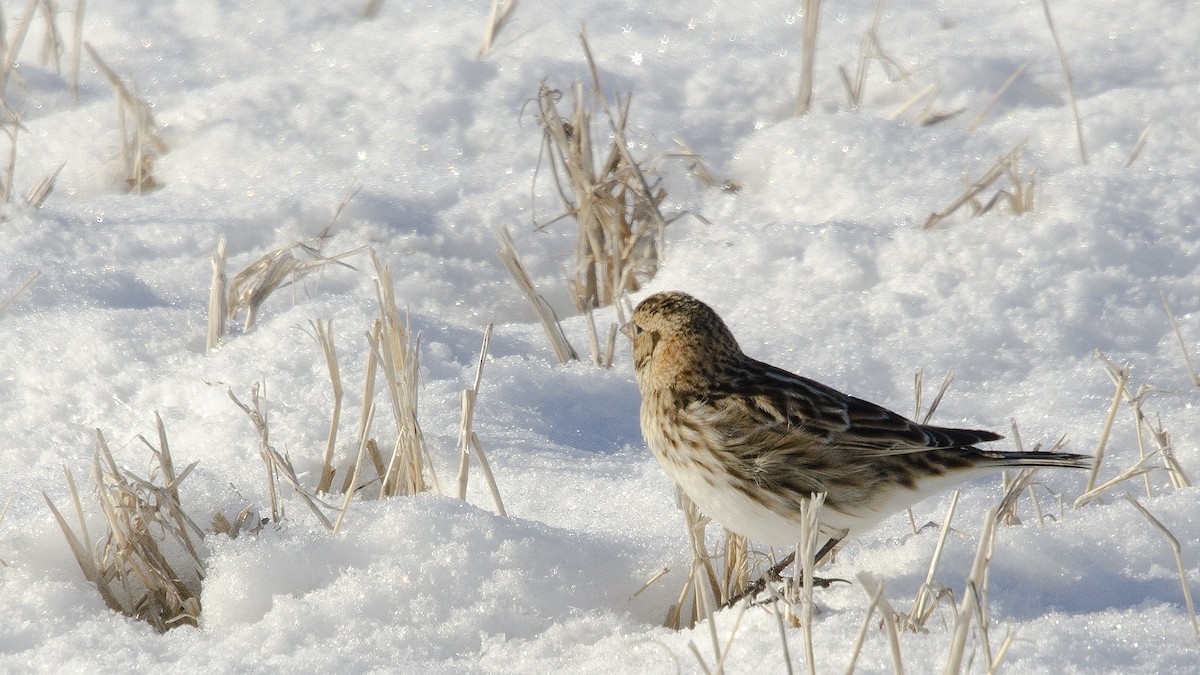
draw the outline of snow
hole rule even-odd
[[[877,34],[901,79],[872,64],[861,106],[849,107],[837,67],[852,73],[875,3],[826,3],[822,9],[813,111],[794,118],[802,24],[794,2],[522,2],[486,59],[477,58],[490,3],[384,0],[376,18],[362,19],[359,4],[95,0],[86,4],[82,37],[150,102],[170,149],[154,166],[160,189],[140,196],[123,191],[113,91],[85,55],[76,103],[65,78],[37,60],[45,22],[36,14],[4,99],[18,116],[13,201],[3,206],[0,302],[39,269],[42,276],[0,316],[0,504],[13,497],[0,537],[0,672],[668,672],[700,670],[689,642],[714,666],[708,622],[679,632],[660,627],[690,559],[670,483],[640,440],[637,392],[624,342],[610,371],[581,362],[558,366],[540,327],[496,256],[492,222],[510,226],[525,264],[582,353],[587,329],[562,290],[574,236],[569,220],[532,231],[558,208],[544,169],[533,189],[540,134],[528,104],[541,81],[564,90],[588,73],[576,35],[584,22],[607,95],[631,91],[630,148],[662,173],[668,216],[691,211],[668,227],[665,263],[644,291],[684,289],[717,308],[750,354],[900,411],[911,411],[913,372],[924,368],[927,396],[946,371],[957,375],[935,421],[1007,432],[1016,419],[1026,446],[1068,437],[1075,452],[1094,450],[1114,391],[1093,351],[1131,366],[1131,386],[1154,385],[1144,410],[1161,421],[1186,472],[1200,474],[1198,400],[1158,294],[1166,292],[1194,355],[1200,330],[1200,179],[1194,48],[1200,17],[1192,3],[1052,2],[1053,15],[1072,70],[1090,162],[1081,163],[1060,64],[1040,2],[887,4]],[[340,466],[348,466],[366,362],[365,332],[376,312],[370,263],[363,253],[267,300],[255,326],[204,353],[211,252],[227,237],[231,275],[271,249],[316,235],[352,190],[324,251],[373,247],[393,270],[396,297],[421,335],[421,423],[443,484],[456,474],[460,391],[471,384],[484,325],[496,324],[474,420],[511,517],[500,517],[476,472],[465,502],[439,495],[353,501],[342,532],[330,534],[286,488],[286,518],[254,535],[206,537],[202,624],[163,633],[110,611],[80,572],[40,493],[64,508],[71,502],[62,466],[76,474],[90,516],[100,523],[88,472],[99,427],[122,465],[145,476],[156,411],[162,416],[178,466],[200,462],[182,486],[182,502],[198,522],[270,505],[254,428],[228,398],[265,381],[273,441],[311,481],[319,471],[332,397],[308,321],[332,318],[346,387]],[[1121,495],[1132,491],[1179,538],[1191,591],[1200,594],[1200,529],[1194,488],[1169,489],[1161,472],[1117,487],[1100,501],[1073,511],[1087,475],[1045,471],[1039,480],[1067,500],[1063,511],[1043,490],[1044,528],[1022,504],[1022,525],[1000,527],[988,585],[992,649],[1010,632],[1009,672],[1196,672],[1200,657],[1169,545]],[[924,578],[938,535],[896,516],[846,548],[828,574],[849,579],[864,571],[884,579],[888,601],[906,611]],[[1024,138],[1020,169],[1037,180],[1034,211],[952,216],[928,231],[920,225]],[[870,599],[858,582],[820,591],[813,634],[819,671],[843,670]],[[1001,496],[994,480],[966,486],[937,576],[960,599],[985,513]],[[760,608],[744,614],[724,663],[731,672],[783,671],[784,654],[774,617]],[[954,611],[943,602],[925,632],[899,634],[909,672],[940,671],[949,648]],[[1138,459],[1131,414],[1122,408],[1109,443],[1102,481]],[[673,154],[678,137],[739,191],[703,188]],[[888,640],[873,622],[857,666],[862,673],[891,670]],[[922,105],[891,116],[929,84],[939,86],[934,112],[964,112],[932,127],[915,124]],[[20,196],[60,162],[66,162],[43,209],[26,206]],[[1018,66],[1030,65],[971,133],[969,123]],[[916,523],[942,522],[948,494],[915,506]],[[792,666],[805,668],[800,630],[787,632]],[[5,2],[10,42],[26,3]],[[722,643],[732,632],[736,611],[715,616]],[[634,591],[663,566],[672,572],[635,598]],[[1122,166],[1149,123],[1146,147],[1129,167]],[[62,3],[58,27],[68,36],[73,3]]]

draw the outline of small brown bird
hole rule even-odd
[[[1088,468],[1092,460],[1085,455],[1051,452],[1001,452],[979,449],[974,445],[1003,438],[989,431],[954,429],[919,424],[889,410],[746,356],[723,321],[709,306],[682,292],[662,292],[642,300],[623,330],[632,340],[637,381],[642,397],[640,420],[646,442],[673,481],[709,516],[731,530],[766,545],[791,549],[799,539],[801,504],[817,492],[827,495],[820,522],[824,542],[818,560],[844,538],[868,530],[884,518],[953,485],[1006,468],[1049,467]]]

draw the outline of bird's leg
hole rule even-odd
[[[747,597],[752,599],[765,590],[767,583],[782,580],[781,572],[794,562],[795,556],[794,549],[784,558],[771,567],[765,574],[753,582],[747,585],[744,589],[727,600],[723,606],[727,608],[735,606],[743,599]],[[824,560],[841,540],[841,538],[830,538],[822,547],[814,557],[814,561],[818,564]],[[814,587],[827,588],[837,581],[849,583],[847,580],[835,578],[831,579],[816,577],[812,579]]]

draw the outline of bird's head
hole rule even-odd
[[[643,300],[636,308],[631,319],[621,330],[632,340],[633,359],[639,387],[642,392],[665,388],[693,392],[705,390],[718,380],[721,372],[744,356],[736,340],[723,321],[708,305],[683,292],[671,291],[654,294]]]

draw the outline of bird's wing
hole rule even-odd
[[[739,425],[754,424],[760,433],[776,439],[775,443],[784,443],[788,437],[804,443],[818,443],[864,457],[922,452],[937,448],[963,447],[1003,438],[989,431],[946,428],[919,424],[873,403],[845,394],[823,384],[760,362],[754,362],[744,375],[731,378],[727,386],[713,391],[711,397],[723,399],[718,405],[742,410]]]

